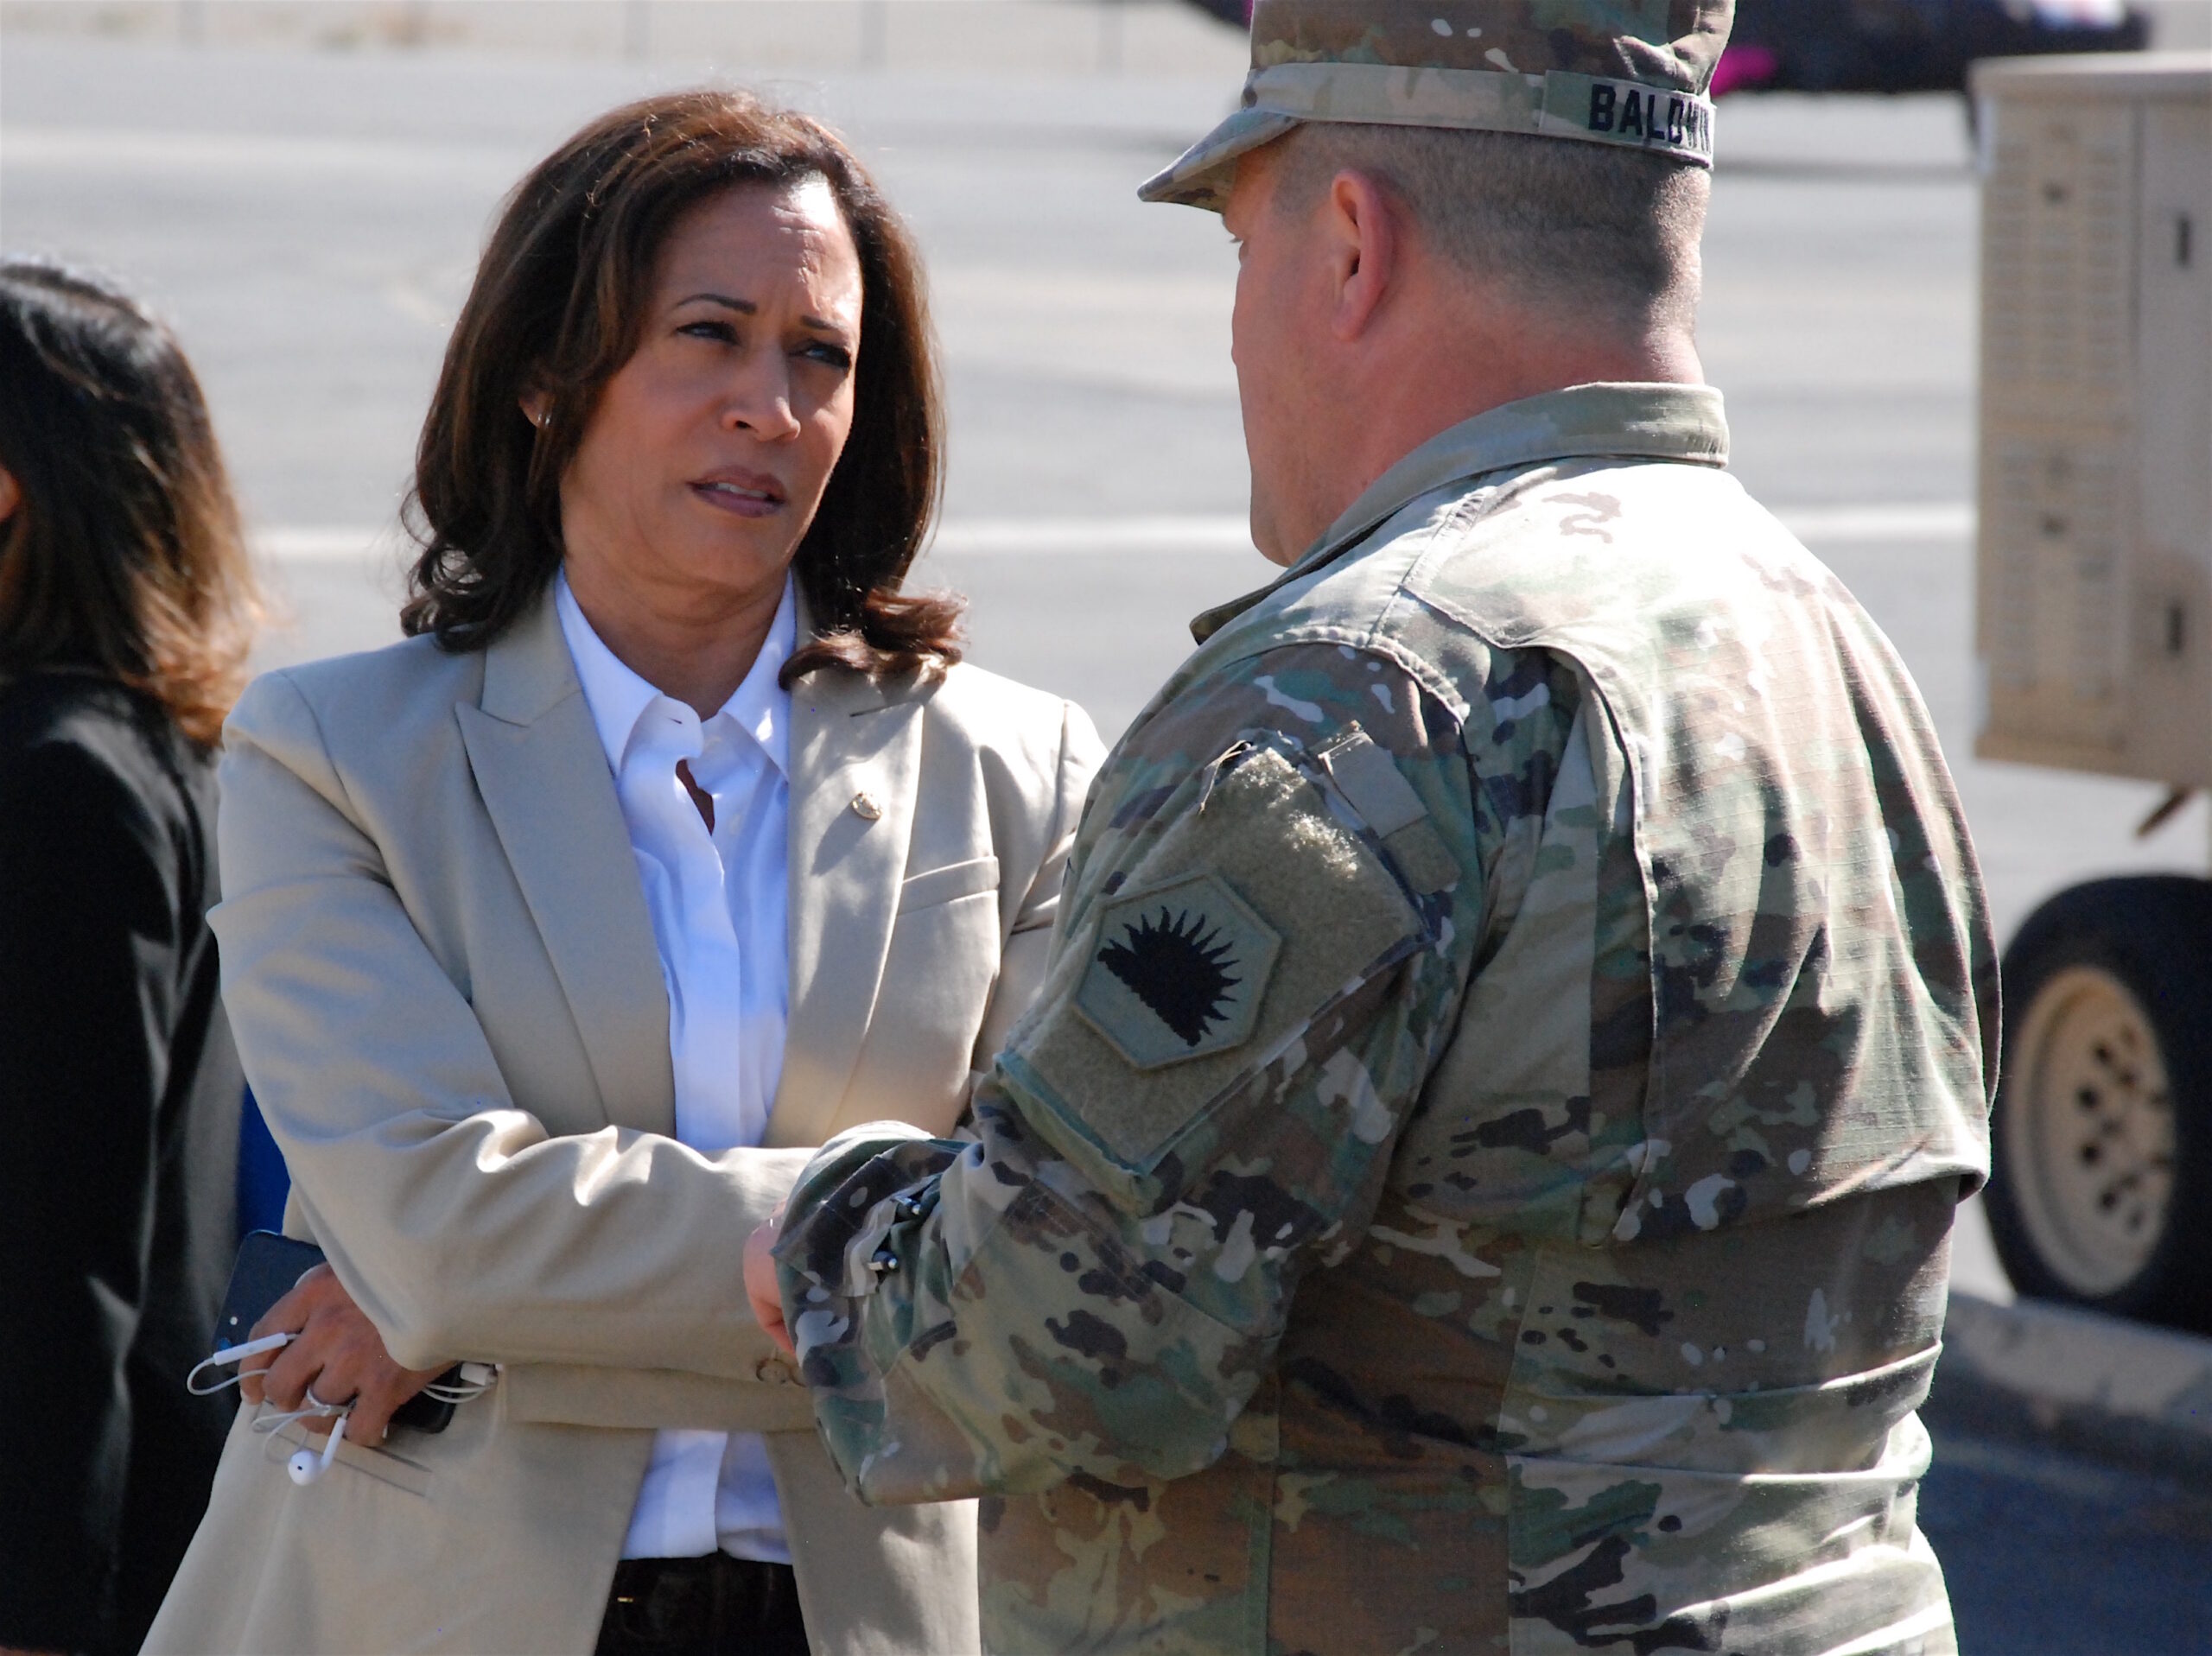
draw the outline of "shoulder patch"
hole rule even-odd
[[[1301,1044],[1315,1019],[1422,947],[1428,935],[1404,887],[1360,832],[1340,820],[1320,767],[1292,747],[1242,743],[1211,765],[1192,770],[1141,855],[1124,869],[1088,868],[1085,879],[1128,879],[1077,921],[1036,1003],[998,1058],[1000,1077],[1031,1103],[1033,1120],[1116,1199],[1137,1200],[1132,1181],[1149,1177],[1164,1156],[1269,1063]]]
[[[1117,899],[1103,910],[1093,950],[1075,999],[1082,1017],[1135,1069],[1147,1070],[1238,1046],[1249,1037],[1281,940],[1218,877],[1202,872]]]

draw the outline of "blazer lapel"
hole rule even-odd
[[[906,861],[918,787],[925,697],[911,682],[887,688],[834,668],[810,674],[792,690],[789,834],[789,961],[791,1001],[782,1076],[764,1142],[771,1147],[818,1145],[844,1093],[875,1005]]]
[[[668,1003],[658,954],[612,778],[550,596],[487,650],[481,706],[457,705],[456,713],[481,796],[544,943],[586,1050],[609,1123],[672,1136],[676,1121]]]

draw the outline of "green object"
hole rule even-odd
[[[1955,1651],[1942,1576],[1913,1516],[1930,1445],[1916,1414],[1938,1353],[1954,1205],[1984,1177],[1996,998],[1993,943],[1965,824],[1924,709],[1895,653],[1847,592],[1728,477],[1719,394],[1704,386],[1586,385],[1504,405],[1446,431],[1387,472],[1278,582],[1201,618],[1201,644],[1117,745],[1086,807],[1046,987],[975,1094],[973,1140],[902,1138],[878,1123],[834,1139],[795,1186],[778,1266],[827,1448],[862,1499],[887,1503],[982,1494],[981,1608],[991,1651],[1359,1655],[1389,1651]],[[1280,938],[1250,1017],[1203,1055],[1161,1063],[1171,1038],[1084,1004],[1128,926],[1189,910],[1237,957]]]
[[[1633,148],[1708,167],[1713,154],[1713,107],[1705,94],[1728,34],[1734,0],[1430,0],[1429,3],[1363,3],[1361,0],[1257,0],[1251,25],[1251,63],[1239,109],[1139,189],[1141,199],[1222,210],[1234,177],[1234,160],[1308,121],[1388,124],[1505,132]]]

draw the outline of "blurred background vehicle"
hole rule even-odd
[[[1818,92],[1899,92],[1966,90],[1968,66],[1984,58],[2140,50],[2151,39],[2148,16],[2118,0],[1738,0],[1734,31],[1714,77],[1715,97],[1751,90]]]
[[[1980,64],[1972,76],[1984,138],[1976,628],[1984,682],[1976,755],[2167,784],[2137,835],[2152,833],[2212,779],[2212,53]],[[2064,888],[2026,917],[2005,953],[2005,1051],[1993,1127],[1995,1171],[1986,1203],[1999,1256],[2021,1293],[2212,1333],[2212,880],[2175,873],[2102,879]]]
[[[1738,0],[1731,41],[1714,74],[1713,96],[1752,90],[1820,92],[1897,92],[1965,90],[1968,65],[1982,58],[2139,50],[2149,43],[2149,17],[2120,0]],[[1252,0],[1189,0],[1191,3],[1239,29],[1249,26]]]

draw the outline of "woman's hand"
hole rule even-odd
[[[270,1402],[286,1412],[310,1405],[307,1395],[312,1388],[315,1403],[334,1405],[353,1404],[346,1431],[348,1442],[372,1444],[382,1441],[393,1412],[443,1373],[446,1365],[419,1370],[403,1368],[389,1355],[379,1334],[326,1263],[314,1267],[254,1325],[251,1338],[286,1331],[297,1336],[280,1350],[257,1355],[241,1362],[241,1393],[251,1403]],[[316,1436],[327,1431],[334,1418],[305,1417],[302,1424]]]
[[[743,1259],[744,1285],[754,1314],[763,1329],[787,1353],[796,1356],[795,1346],[785,1324],[772,1252],[779,1237],[785,1210],[780,1204],[766,1221],[755,1228],[747,1242]]]

